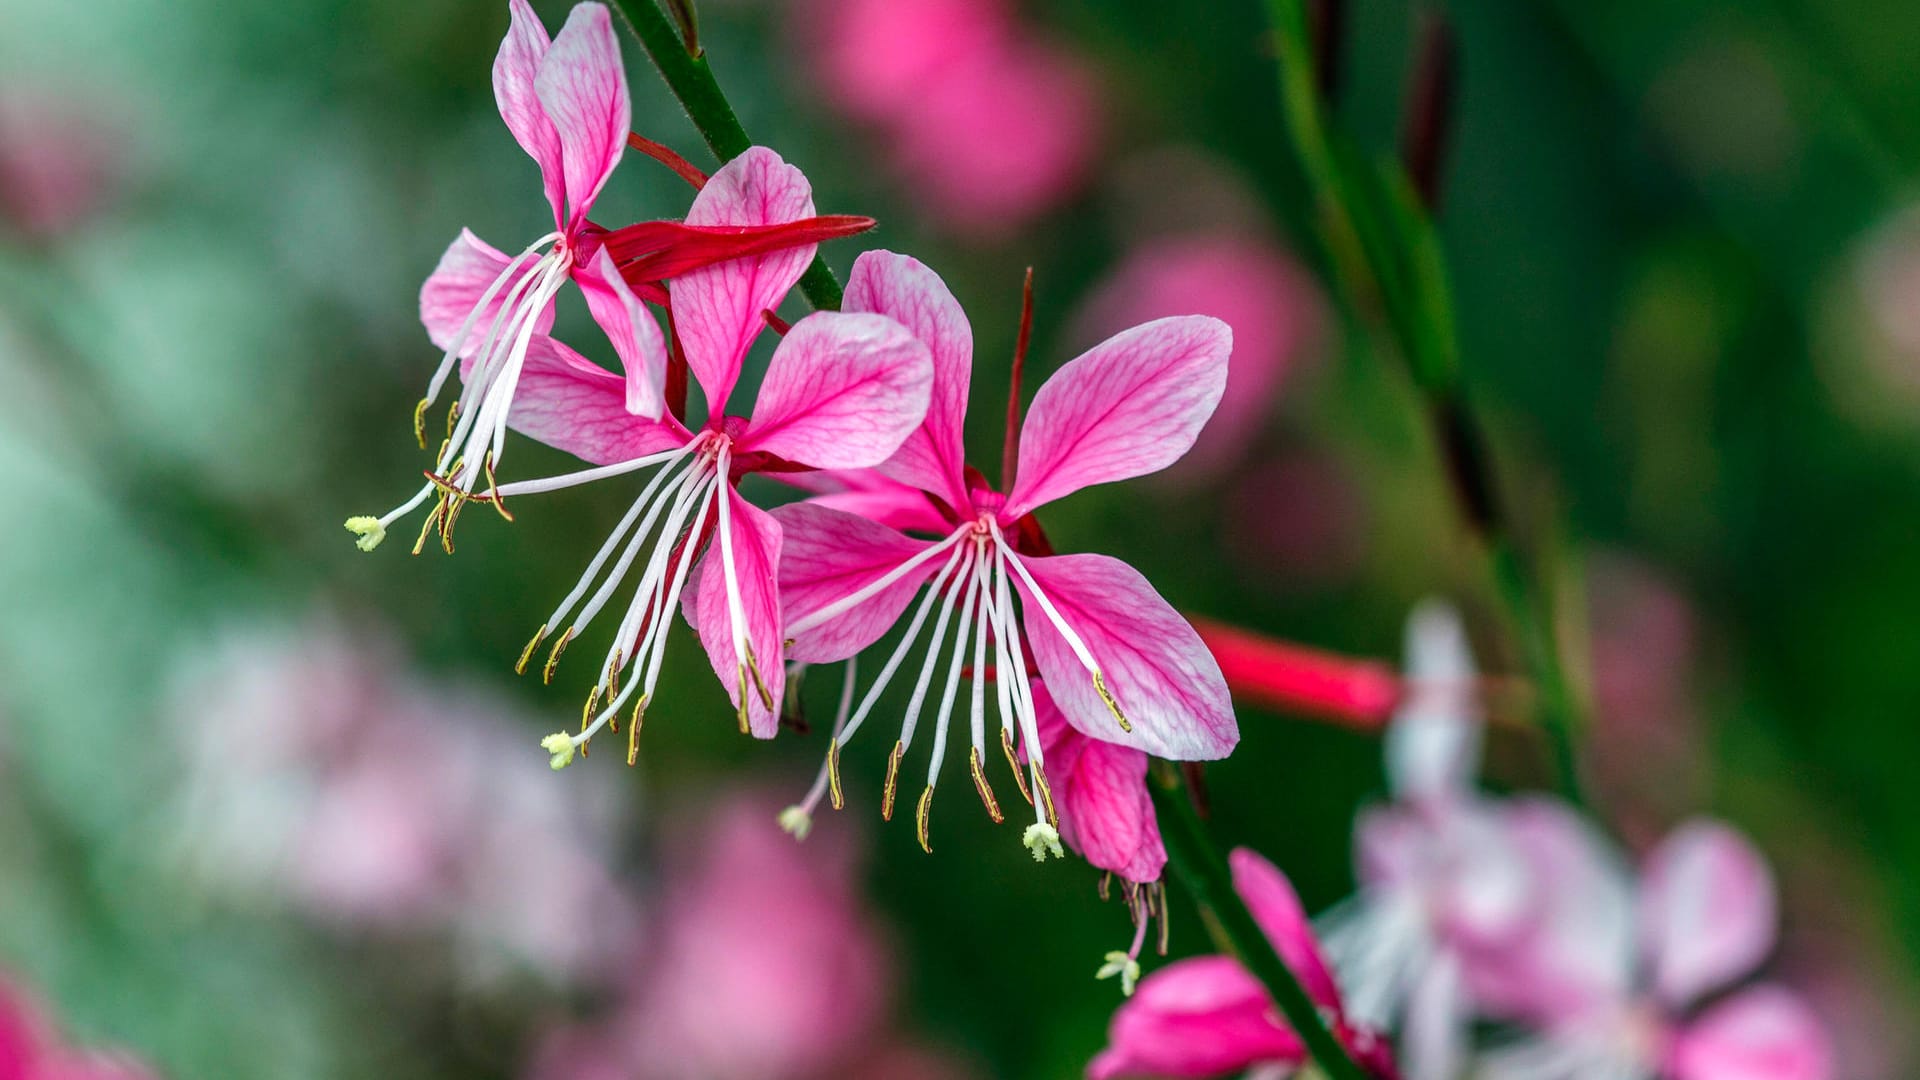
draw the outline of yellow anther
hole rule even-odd
[[[750,643],[743,643],[746,665],[751,674],[754,685],[765,709],[770,712],[774,712],[775,704],[773,696],[764,680]]]
[[[895,748],[890,752],[883,792],[882,811],[883,820],[891,821],[897,790],[898,771],[904,751],[904,745],[896,740]]]
[[[454,553],[453,529],[461,509],[468,500],[468,496],[461,494],[454,494],[447,500],[447,510],[441,526],[441,544],[443,552],[450,555]]]
[[[838,766],[839,756],[839,745],[836,739],[830,741],[827,753],[827,771],[829,786],[830,805],[837,811],[845,807]]]
[[[622,650],[614,649],[606,672],[607,696],[610,700],[618,695],[620,675],[622,667],[623,655]]]
[[[1102,672],[1096,670],[1092,676],[1092,682],[1098,694],[1109,709],[1123,731],[1131,734],[1132,726],[1122,712],[1117,702],[1107,686]]]
[[[544,738],[540,744],[542,748],[550,753],[550,767],[557,771],[572,763],[575,751],[575,745],[571,736],[563,732],[556,732]]]
[[[423,551],[428,535],[443,518],[446,511],[446,503],[444,495],[426,519],[411,551],[412,555],[419,555]]]
[[[446,439],[450,441],[452,436],[457,418],[460,412],[460,401],[456,398],[451,404],[447,413],[446,428]],[[424,437],[422,432],[422,447],[424,450]]]
[[[997,824],[1002,822],[1004,818],[996,799],[984,773],[981,756],[977,747],[970,750],[970,770],[978,793],[991,819]]]
[[[736,695],[737,705],[737,716],[740,733],[744,735],[750,733],[748,689],[748,674],[746,665],[740,663],[737,667],[738,682]]]
[[[413,427],[420,450],[425,450],[427,446],[425,433],[424,416],[431,403],[428,399],[423,397],[416,405],[413,415]]]
[[[1034,785],[1039,796],[1043,801],[1046,818],[1049,825],[1057,829],[1058,825],[1058,818],[1047,780],[1043,768],[1036,763],[1033,770]]]
[[[576,633],[574,626],[569,626],[557,640],[543,668],[543,684],[550,684],[561,655]]]
[[[503,499],[498,492],[498,484],[494,470],[492,453],[490,449],[483,457],[482,465],[489,492],[490,501],[500,516],[509,523],[515,520],[514,516],[507,508]]]
[[[370,516],[354,516],[345,520],[345,527],[356,536],[355,544],[358,549],[364,552],[371,552],[385,539],[386,531],[379,518]]]
[[[934,792],[934,785],[928,784],[918,802],[916,812],[916,826],[918,841],[924,852],[931,854],[929,827],[930,807]]]
[[[527,644],[520,655],[514,667],[515,674],[524,675],[527,666],[533,654],[545,638],[549,630],[548,624],[543,623],[537,632]]]
[[[1001,743],[1018,789],[1023,799],[1028,805],[1032,805],[1032,797],[1023,774],[1023,769],[1012,743],[1009,729],[1002,727],[1001,732]]]
[[[646,695],[642,695],[635,705],[630,720],[628,736],[627,765],[631,767],[637,765],[638,751],[638,740],[647,700]]]
[[[590,725],[594,714],[601,698],[602,688],[597,684],[591,690],[583,706],[581,721],[581,734],[585,733]]]

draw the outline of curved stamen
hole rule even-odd
[[[785,636],[791,638],[819,626],[877,595],[938,554],[957,543],[974,528],[970,524],[960,528],[944,539],[930,546],[901,563],[881,577],[857,590],[822,607],[790,621]]]
[[[1005,551],[1006,559],[1024,582],[1035,600],[1091,676],[1095,689],[1124,732],[1131,732],[1132,726],[1107,686],[1103,672],[1080,637],[1072,628],[1024,565],[1021,557],[1008,546],[997,524],[992,524],[992,532],[997,545]]]

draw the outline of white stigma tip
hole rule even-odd
[[[1119,951],[1111,951],[1104,956],[1105,962],[1096,973],[1096,979],[1103,980],[1118,975],[1120,978],[1123,995],[1129,997],[1133,995],[1141,974],[1141,969],[1137,960],[1127,952]]]
[[[1033,855],[1036,862],[1044,862],[1049,855],[1056,858],[1064,858],[1064,853],[1058,833],[1052,826],[1037,822],[1027,828],[1023,835],[1023,844]]]
[[[811,815],[801,806],[795,805],[787,808],[779,814],[778,821],[781,828],[799,841],[804,841],[811,830],[812,824]]]
[[[540,746],[550,754],[550,767],[556,771],[564,768],[572,762],[575,754],[575,744],[571,736],[563,732],[557,732],[542,739]]]
[[[354,516],[345,520],[345,528],[357,536],[356,545],[362,552],[371,552],[380,544],[385,537],[386,530],[378,518],[370,516]]]

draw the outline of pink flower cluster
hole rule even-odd
[[[19,987],[0,980],[0,1076],[10,1080],[153,1080],[156,1074],[136,1059],[121,1052],[81,1049],[67,1045],[43,1007]]]
[[[809,0],[795,5],[797,32],[810,39],[813,70],[838,109],[877,132],[904,188],[957,233],[973,237],[1004,235],[1058,204],[1082,182],[1096,149],[1100,119],[1097,82],[1081,60],[1022,26],[1011,0]]]
[[[381,940],[423,938],[444,943],[461,976],[483,981],[527,971],[557,982],[598,981],[608,976],[609,944],[618,945],[636,918],[633,902],[612,873],[627,827],[619,786],[594,777],[583,785],[555,786],[522,742],[529,721],[483,691],[461,685],[425,681],[401,671],[386,649],[324,623],[287,631],[237,630],[180,674],[167,712],[184,752],[185,781],[174,819],[181,859],[209,893],[225,901],[281,906]]]
[[[775,804],[753,793],[735,793],[702,808],[698,819],[679,833],[667,866],[665,891],[605,1015],[591,1023],[551,1031],[530,1073],[534,1080],[822,1080],[826,1078],[965,1077],[969,1072],[957,1060],[898,1031],[893,1024],[890,949],[857,890],[858,855],[851,834],[838,834],[807,854],[767,825]]]
[[[1397,1064],[1407,1080],[1447,1080],[1468,1075],[1504,1080],[1829,1080],[1834,1075],[1827,1030],[1795,991],[1753,977],[1773,950],[1777,931],[1775,886],[1762,856],[1732,827],[1708,819],[1685,822],[1653,849],[1636,874],[1593,824],[1566,804],[1541,795],[1494,799],[1474,787],[1482,724],[1473,666],[1462,626],[1450,609],[1429,605],[1417,610],[1410,624],[1406,689],[1386,741],[1392,802],[1363,813],[1356,834],[1360,891],[1318,920],[1330,972],[1292,894],[1276,871],[1248,851],[1235,854],[1236,888],[1361,1062],[1382,1076],[1376,1033],[1398,1033]],[[1089,1077],[1157,1076],[1212,1077],[1255,1066],[1298,1064],[1302,1050],[1256,983],[1232,960],[1211,957],[1179,962],[1147,976],[1113,1020],[1110,1047],[1089,1067]],[[1478,1047],[1473,1034],[1491,1024],[1508,1033]]]
[[[628,143],[626,82],[607,9],[583,2],[551,41],[523,0],[511,0],[512,25],[493,70],[496,95],[508,127],[539,165],[557,229],[512,258],[462,232],[422,289],[421,318],[444,356],[415,421],[456,371],[465,383],[423,488],[388,515],[348,520],[367,551],[401,518],[431,503],[416,552],[435,529],[449,551],[454,521],[469,502],[508,513],[508,499],[596,482],[624,489],[629,508],[520,656],[523,671],[551,639],[541,670],[551,680],[563,651],[607,613],[611,626],[577,730],[544,740],[553,768],[565,767],[597,736],[626,722],[628,763],[655,694],[675,610],[693,627],[746,732],[768,739],[777,733],[790,664],[847,663],[847,694],[813,795],[783,817],[802,836],[820,799],[844,805],[838,757],[898,675],[914,688],[889,761],[880,810],[892,817],[906,755],[926,727],[926,783],[914,806],[920,843],[931,849],[931,804],[955,730],[964,732],[969,778],[991,820],[1005,818],[988,772],[999,759],[1034,818],[1021,840],[1037,859],[1062,854],[1060,828],[1101,865],[1150,882],[1161,861],[1136,783],[1120,816],[1107,815],[1105,773],[1144,774],[1145,754],[1193,761],[1226,756],[1239,737],[1221,671],[1193,628],[1128,564],[1101,554],[1056,554],[1034,512],[1085,487],[1137,477],[1168,467],[1193,446],[1226,386],[1232,331],[1216,318],[1177,314],[1123,329],[1061,367],[1034,396],[999,487],[969,462],[962,439],[972,372],[972,333],[966,313],[936,272],[909,256],[870,250],[856,259],[841,311],[818,311],[789,325],[774,314],[813,258],[816,243],[852,219],[817,217],[806,177],[770,150],[753,147],[701,182],[684,221],[604,229],[585,216]],[[572,281],[623,369],[617,375],[552,337],[555,297]],[[497,475],[510,429],[583,458],[591,467],[557,477],[501,483]],[[743,498],[738,482],[749,473],[772,474],[808,489],[814,497],[767,512]],[[855,703],[855,658],[904,619],[905,634]],[[778,336],[750,408],[737,391],[758,339],[770,329]],[[683,398],[690,381],[706,401],[705,421],[689,426]]]

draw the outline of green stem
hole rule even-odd
[[[612,0],[716,158],[724,164],[753,146],[752,142],[714,76],[705,55],[692,56],[655,0]],[[822,257],[817,255],[798,283],[801,290],[816,310],[838,310],[844,294],[840,283]]]
[[[1275,30],[1282,112],[1293,153],[1315,196],[1316,225],[1335,284],[1351,308],[1385,330],[1422,397],[1428,422],[1443,453],[1461,513],[1483,542],[1487,572],[1539,690],[1541,721],[1563,794],[1576,803],[1583,800],[1574,738],[1583,725],[1557,643],[1547,587],[1541,575],[1527,573],[1511,524],[1495,497],[1499,489],[1483,428],[1468,403],[1460,371],[1458,341],[1444,259],[1429,215],[1412,191],[1401,168],[1373,163],[1332,133],[1314,74],[1306,14],[1301,0],[1267,0]]]
[[[1307,991],[1275,950],[1233,887],[1230,869],[1196,813],[1177,769],[1158,763],[1148,784],[1173,877],[1188,891],[1219,951],[1234,957],[1265,986],[1292,1030],[1300,1037],[1312,1059],[1329,1080],[1368,1080],[1368,1073],[1350,1057]]]

